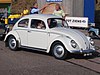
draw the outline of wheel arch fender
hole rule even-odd
[[[47,49],[47,53],[49,53],[50,52],[52,47],[55,42],[59,42],[63,44],[65,48],[68,52],[71,52],[69,47],[69,43],[71,40],[71,39],[63,36],[59,36],[61,37],[58,37],[50,42],[49,45],[49,47]]]
[[[20,46],[21,41],[19,36],[17,32],[15,31],[10,31],[5,37],[4,42],[6,43],[8,40],[10,36],[12,36],[17,40],[19,48]]]

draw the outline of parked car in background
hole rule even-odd
[[[100,38],[99,33],[99,29],[94,27],[95,26],[91,26],[90,28],[89,26],[88,32],[90,37],[94,39],[95,38]]]
[[[5,25],[3,21],[0,21],[0,40],[4,40],[5,36],[9,31],[9,29],[8,25]]]
[[[25,48],[35,50],[42,51],[48,53],[50,53],[51,52],[54,57],[58,59],[66,59],[66,58],[68,55],[68,53],[83,54],[90,54],[94,52],[95,51],[94,42],[90,37],[84,35],[82,32],[72,29],[69,28],[65,20],[59,17],[52,15],[35,14],[33,15],[28,15],[23,17],[18,21],[17,22],[14,26],[12,30],[7,34],[4,41],[5,41],[6,46],[8,46],[11,50],[15,51],[19,49],[17,48]]]
[[[88,32],[90,37],[94,39],[100,39],[100,31],[99,27],[96,26],[99,26],[95,23],[96,24],[89,24]]]
[[[95,13],[95,26],[90,27],[89,30],[90,37],[95,38],[96,38],[100,39],[100,10],[96,10]],[[97,7],[98,7],[98,6],[97,5]]]

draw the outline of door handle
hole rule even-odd
[[[29,29],[28,32],[31,32]]]
[[[48,32],[49,37],[50,36],[50,32]]]

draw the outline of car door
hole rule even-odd
[[[36,49],[41,50],[46,50],[47,48],[48,38],[49,36],[44,22],[40,20],[33,19],[32,18],[31,23],[28,33],[28,46],[29,46]],[[43,27],[42,28],[37,25],[40,23],[44,24],[43,25]],[[41,26],[42,26],[42,25],[41,24]]]
[[[20,21],[19,20],[18,27],[16,30],[19,36],[21,41],[21,45],[23,46],[27,46],[27,42],[28,36],[27,38],[28,33],[27,35],[28,31],[27,33],[28,29],[29,19],[24,19]]]

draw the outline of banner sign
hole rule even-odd
[[[88,18],[86,17],[66,17],[65,19],[70,27],[79,27],[88,28]]]
[[[62,2],[62,0],[45,0],[48,2]]]

